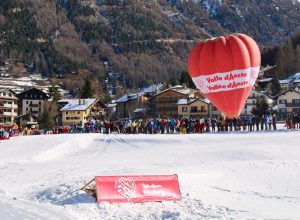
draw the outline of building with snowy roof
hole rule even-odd
[[[150,98],[158,92],[163,88],[163,84],[161,83],[159,84],[155,84],[141,90],[140,92],[127,94],[121,97],[114,102],[117,104],[116,109],[117,117],[120,118],[144,117],[147,115],[148,111],[149,104]]]
[[[189,99],[182,99],[178,100],[177,104],[178,108],[178,116],[181,117],[188,117],[188,118],[192,117],[196,117],[200,118],[204,117],[206,118],[213,117],[217,117],[222,114],[217,110],[217,108],[216,107],[212,105],[210,101],[207,99],[195,98],[191,98],[193,99],[187,98]]]
[[[244,106],[242,111],[241,112],[241,116],[249,116],[253,114],[251,113],[253,108],[256,104],[256,99],[259,97],[264,96],[270,108],[273,106],[273,101],[272,97],[271,97],[265,93],[264,92],[253,89],[247,99]]]
[[[9,127],[13,125],[14,123],[15,118],[18,114],[18,106],[17,104],[18,98],[15,92],[10,89],[0,89],[0,127]]]
[[[257,87],[257,86],[263,90],[269,92],[271,91],[272,81],[275,75],[276,67],[277,67],[275,64],[274,66],[270,66],[262,67],[261,68],[259,72],[259,74],[255,84],[255,87]]]
[[[92,98],[93,99],[63,99],[58,101],[58,105],[59,104],[64,106],[60,109],[61,117],[61,119],[62,125],[79,124],[83,124],[87,122],[90,118],[99,119],[104,117],[105,115],[105,109],[106,107],[104,103],[96,99]]]
[[[282,80],[279,81],[281,88],[286,90],[295,88],[300,89],[300,73],[295,73],[295,74],[290,76],[286,79]]]
[[[176,85],[176,86],[171,87],[162,91],[151,97],[151,99],[149,103],[150,114],[155,117],[162,117],[160,118],[169,117],[178,117],[178,108],[177,104],[180,99],[197,98],[203,98],[202,94],[197,90],[189,88],[184,87],[180,85]]]
[[[289,89],[280,93],[274,97],[278,112],[279,115],[283,117],[289,114],[296,114],[300,115],[300,91],[299,93],[298,89]]]
[[[17,96],[19,99],[19,115],[25,115],[29,113],[31,113],[37,117],[40,117],[42,114],[44,110],[45,103],[48,101],[49,97],[46,93],[39,89],[35,88],[31,88],[18,94]]]

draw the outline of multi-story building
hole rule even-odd
[[[68,99],[64,100],[61,100],[57,103],[64,104],[66,105],[64,107],[60,109],[62,126],[63,125],[78,124],[83,124],[87,122],[89,118],[95,118],[104,117],[105,113],[104,109],[105,105],[103,103],[96,99]]]
[[[178,108],[178,116],[181,117],[188,117],[188,118],[192,117],[196,117],[200,118],[205,117],[217,117],[222,114],[217,110],[217,108],[216,107],[212,105],[210,101],[207,99],[181,99],[177,102]]]
[[[291,113],[300,115],[300,92],[295,90],[289,89],[275,96],[274,98],[276,102],[277,106],[278,114],[283,117],[284,117],[288,114],[292,114]]]
[[[150,114],[155,117],[161,117],[159,118],[168,117],[177,117],[178,115],[178,106],[177,104],[180,99],[197,98],[202,98],[202,94],[197,90],[192,89],[183,87],[184,86],[177,85],[179,86],[174,86],[165,90],[162,91],[151,97],[151,99],[149,103],[150,110]]]
[[[25,115],[29,113],[31,113],[37,117],[40,117],[42,114],[44,110],[44,106],[46,102],[49,98],[47,94],[40,90],[35,88],[32,88],[30,89],[20,93],[17,95],[19,99],[19,115]]]
[[[287,90],[292,88],[293,89],[300,89],[300,73],[296,73],[296,74],[290,76],[286,79],[278,81],[280,82],[280,84],[281,88]]]
[[[255,86],[258,86],[263,90],[267,92],[271,92],[272,81],[275,75],[276,75],[275,70],[276,72],[276,65],[272,66],[262,67],[260,71],[257,79],[256,82]]]
[[[38,117],[29,112],[30,113],[24,114],[26,115],[17,116],[15,119],[16,124],[20,127],[24,127],[31,128],[34,126],[36,129],[38,126],[38,119],[39,121]]]
[[[118,99],[116,101],[117,106],[116,107],[117,117],[120,118],[129,118],[137,116],[134,114],[138,111],[137,110],[143,111],[145,114],[147,111],[147,109],[150,95],[149,94],[139,93],[134,93],[136,94],[131,94],[125,95]]]
[[[137,117],[141,118],[146,116],[149,112],[149,106],[150,98],[158,92],[163,86],[163,84],[157,84],[144,89],[141,91],[137,93],[126,94],[115,101],[116,105],[116,109],[117,117],[120,118],[128,118]]]
[[[245,103],[244,107],[241,113],[242,116],[248,116],[252,114],[251,112],[253,108],[256,104],[256,99],[259,97],[264,96],[269,106],[272,107],[273,103],[273,99],[267,95],[259,91],[253,89],[251,93],[247,99]]]
[[[0,92],[0,126],[3,127],[8,127],[13,125],[14,123],[15,118],[18,114],[18,107],[17,103],[18,99],[16,95],[12,90],[8,89],[1,89]]]

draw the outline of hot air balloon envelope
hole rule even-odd
[[[189,72],[196,86],[225,116],[232,117],[238,117],[240,114],[247,99],[251,92],[257,78],[259,72],[261,59],[260,51],[255,41],[249,36],[242,34],[237,34],[224,37],[214,38],[201,42],[194,47],[191,52],[188,59],[188,66]]]

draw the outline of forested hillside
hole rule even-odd
[[[59,76],[64,78],[69,82],[82,76],[82,72],[91,75],[100,82],[102,87],[106,88],[108,82],[113,81],[115,87],[134,88],[143,87],[152,83],[162,81],[178,81],[182,71],[187,69],[186,64],[188,54],[193,45],[206,38],[237,32],[249,34],[258,42],[261,48],[267,48],[282,45],[295,33],[300,25],[300,3],[292,0],[255,1],[251,0],[240,1],[236,0],[196,0],[190,1],[168,0],[43,0],[1,0],[0,5],[0,60],[11,59],[16,59],[26,64],[33,64],[35,72],[41,73],[46,76]],[[286,49],[281,49],[278,53],[278,47],[268,49],[266,57],[270,57],[264,63],[279,63],[277,58],[286,56]],[[295,69],[286,71],[287,75],[299,67],[292,67]],[[294,55],[298,45],[293,44]],[[282,64],[283,71],[287,68],[287,64]]]

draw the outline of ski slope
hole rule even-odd
[[[75,134],[16,137],[0,143],[0,220],[35,219],[142,219],[292,219],[300,219],[300,131],[288,131],[282,130],[273,132],[254,132],[195,134],[187,135],[133,135]],[[178,174],[182,197],[182,202],[162,202],[138,204],[97,204],[94,198],[79,190],[84,184],[97,175]]]

